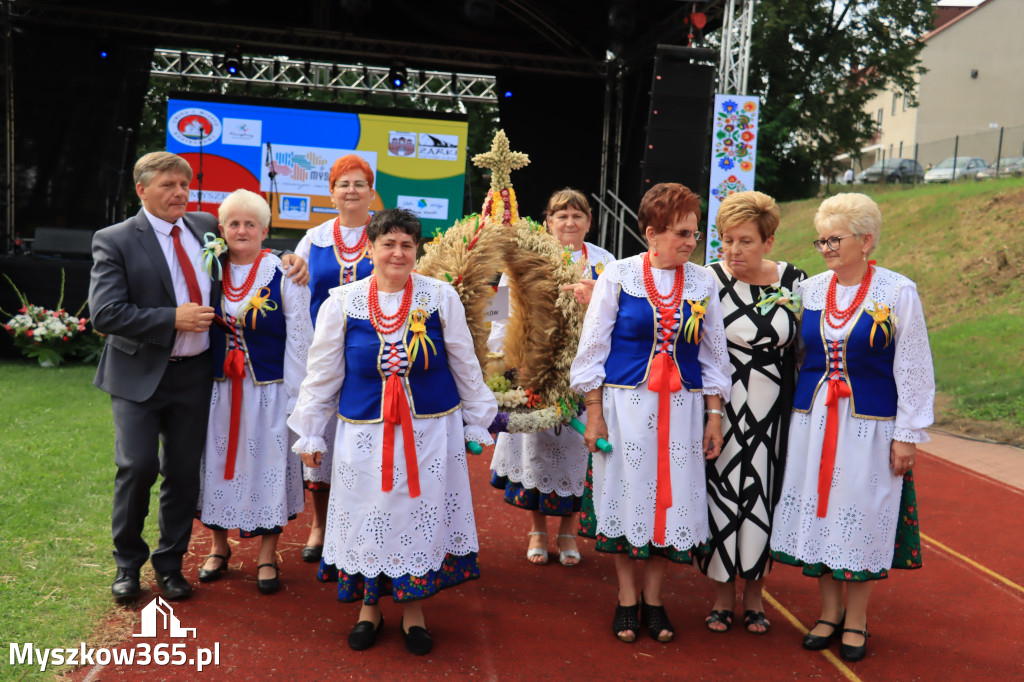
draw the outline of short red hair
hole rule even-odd
[[[339,176],[350,171],[361,170],[372,188],[374,183],[374,174],[369,164],[361,157],[355,154],[350,154],[342,157],[335,161],[331,169],[329,176],[329,190],[333,190],[336,181]]]
[[[658,183],[645,193],[641,201],[638,213],[638,222],[642,234],[646,233],[646,227],[652,227],[656,233],[660,233],[677,223],[690,213],[694,213],[699,222],[701,215],[701,197],[680,183]]]

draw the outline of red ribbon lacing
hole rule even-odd
[[[838,433],[838,403],[840,398],[847,398],[851,396],[851,391],[843,376],[840,366],[840,341],[831,341],[832,372],[829,377],[826,401],[827,410],[826,425],[818,478],[818,499],[817,516],[822,519],[826,516],[832,479],[834,470],[836,449]]]
[[[238,335],[232,324],[233,347],[229,350],[225,358],[224,367],[225,376],[231,380],[231,403],[229,437],[227,449],[224,476],[225,481],[233,479],[237,452],[240,415],[243,391],[243,384],[241,380],[245,377],[245,354],[239,347]]]
[[[395,427],[400,425],[402,429],[407,475],[410,497],[415,498],[420,495],[420,487],[414,435],[412,424],[412,416],[401,380],[397,372],[399,357],[395,345],[391,343],[388,361],[394,366],[385,383],[383,402],[384,435],[383,444],[382,491],[389,492],[393,489],[394,449]]]
[[[660,545],[665,545],[667,519],[667,510],[673,505],[671,479],[670,452],[670,404],[671,394],[682,389],[682,383],[678,368],[668,351],[673,333],[672,324],[675,308],[659,308],[661,338],[651,368],[648,384],[648,390],[658,392],[657,457],[656,503],[655,517],[654,542]]]

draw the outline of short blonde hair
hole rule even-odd
[[[756,226],[763,242],[773,236],[780,222],[780,211],[774,199],[769,195],[756,191],[745,191],[732,194],[725,198],[719,206],[715,225],[720,235],[725,235],[730,229],[752,221]]]
[[[827,232],[848,229],[851,234],[859,236],[870,234],[874,237],[869,253],[880,244],[882,217],[878,204],[867,195],[859,193],[840,193],[822,201],[814,217],[814,225],[819,236]]]
[[[243,212],[255,216],[261,228],[267,228],[271,218],[271,209],[262,195],[245,189],[238,189],[227,196],[220,206],[218,212],[219,223],[223,224],[228,216],[233,212]]]
[[[134,167],[133,176],[135,183],[147,187],[155,174],[161,172],[177,171],[183,173],[191,183],[193,175],[191,167],[185,159],[175,154],[164,151],[147,153],[138,159]]]

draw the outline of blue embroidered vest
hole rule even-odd
[[[657,344],[657,316],[654,308],[646,297],[634,297],[620,287],[618,297],[619,310],[611,338],[611,348],[605,367],[605,384],[613,387],[635,388],[647,380]],[[699,391],[703,388],[701,370],[698,360],[699,344],[685,342],[680,336],[691,313],[689,305],[684,302],[682,306],[682,316],[671,344],[671,354],[680,372],[684,388],[689,391]]]
[[[308,265],[310,276],[310,289],[311,301],[310,312],[311,320],[315,326],[319,308],[328,297],[330,289],[342,285],[341,276],[341,265],[338,261],[333,245],[322,247],[311,244]],[[352,281],[364,279],[373,271],[372,261],[367,257],[363,257],[355,263],[355,272]]]
[[[861,309],[843,344],[841,364],[846,381],[851,390],[851,412],[855,417],[884,420],[895,419],[897,412],[897,389],[893,371],[896,344],[892,341],[886,346],[883,332],[876,328],[874,332],[874,346],[870,346],[869,339],[874,321],[870,314]],[[809,412],[819,388],[824,385],[830,372],[829,345],[824,336],[823,311],[804,309],[801,333],[806,349],[806,355],[800,370],[794,400],[794,411]]]
[[[373,423],[382,421],[382,401],[387,377],[381,368],[383,355],[387,347],[370,321],[347,316],[345,343],[345,375],[339,396],[338,415],[348,422]],[[430,314],[425,323],[427,335],[433,343],[436,351],[428,345],[419,347],[415,360],[407,369],[402,381],[406,388],[412,414],[418,418],[438,417],[449,414],[461,405],[458,390],[448,365],[439,310]],[[407,329],[402,342],[407,351],[414,335]],[[423,368],[429,352],[429,366]]]
[[[267,311],[266,316],[256,313],[255,329],[252,328],[253,313],[247,313],[245,327],[238,329],[239,344],[246,355],[247,372],[256,383],[282,382],[287,331],[281,289],[281,270],[276,270],[271,281],[267,286],[271,293],[269,300],[277,304],[277,310]],[[224,363],[231,339],[229,334],[217,325],[212,325],[210,329],[210,342],[214,357],[214,375],[217,380],[225,380]],[[223,318],[223,299],[218,299],[215,306],[215,313]]]

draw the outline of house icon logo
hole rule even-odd
[[[170,637],[177,637],[181,638],[196,637],[196,628],[183,628],[178,619],[174,614],[173,609],[161,596],[157,596],[143,608],[141,616],[141,633],[133,633],[133,637],[142,638],[153,638],[157,636],[158,629],[166,630]]]

